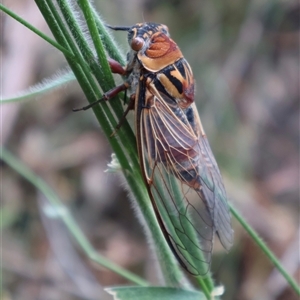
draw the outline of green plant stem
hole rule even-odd
[[[70,51],[72,51],[63,33],[60,28],[49,7],[44,1],[40,0],[35,0],[36,3],[44,17],[58,43],[62,45]],[[73,72],[77,80],[81,86],[84,92],[88,94],[88,98],[96,98],[91,85],[89,83],[93,81],[88,81],[86,74],[90,74],[85,62],[81,65],[65,56],[65,57]],[[79,62],[83,62],[79,57]]]
[[[71,233],[73,237],[81,248],[90,259],[111,270],[130,281],[138,285],[143,286],[149,286],[148,282],[136,275],[128,271],[109,261],[96,252],[92,245],[90,244],[72,216],[55,193],[44,181],[31,171],[20,161],[4,148],[0,148],[0,155],[2,160],[4,161],[12,168],[36,187],[47,198],[51,205],[56,211],[58,216],[64,223],[68,229]]]
[[[94,16],[89,1],[83,0],[79,0],[80,6],[81,7],[89,29],[91,38],[92,38],[97,54],[98,60],[97,65],[93,67],[95,76],[99,84],[105,92],[111,90],[115,86],[113,78],[111,72],[110,67],[107,61],[106,53],[100,37]],[[135,167],[139,168],[139,163],[137,158],[137,154],[136,147],[132,146],[136,144],[135,137],[131,128],[126,119],[122,125],[119,136],[122,144],[129,156],[133,163]],[[116,97],[110,100],[114,105],[111,105],[112,109],[116,115],[119,121],[122,118],[124,113],[119,101]],[[98,23],[99,25],[101,22],[99,18]]]
[[[57,28],[56,33],[56,37],[60,43],[64,44],[67,47],[74,53],[79,64],[83,70],[85,74],[85,75],[90,83],[92,85],[95,92],[98,90],[99,95],[100,94],[97,86],[94,82],[93,78],[89,75],[91,71],[88,65],[88,68],[85,60],[84,60],[71,35],[65,26],[63,21],[60,16],[56,8],[51,0],[46,0],[46,1],[51,12],[52,20],[53,18],[52,24],[55,24]],[[41,0],[37,0],[38,3]]]
[[[61,43],[71,49],[77,53],[79,57],[79,62],[81,62],[82,58],[76,46],[69,36],[69,33],[63,22],[57,12],[55,7],[51,1],[47,0],[49,7],[44,1],[40,0],[35,0],[38,6],[45,18],[53,34],[60,44]],[[72,64],[72,62],[68,61],[82,89],[90,103],[96,101],[101,95],[99,89],[90,73],[90,71],[80,65],[80,67],[76,65]],[[102,128],[107,136],[110,136],[114,129],[113,129],[117,124],[106,103],[102,103],[101,106],[97,106],[93,107],[93,109],[99,122],[100,122]],[[109,140],[116,154],[120,158],[124,161],[128,162],[128,160],[120,146],[115,138],[108,139]],[[125,169],[130,170],[129,162],[125,167]]]
[[[239,222],[260,248],[270,260],[282,275],[297,294],[300,295],[300,288],[297,283],[286,271],[280,262],[264,242],[254,230],[245,220],[231,204],[230,208],[231,212],[233,215]]]
[[[91,66],[98,63],[95,61],[95,57],[92,50],[81,29],[81,28],[74,15],[74,9],[69,8],[68,2],[65,0],[57,0],[58,5],[61,11],[65,21],[69,28],[76,44],[78,45],[79,49],[82,54],[84,58],[89,64]]]
[[[64,0],[57,0],[59,6],[64,17],[64,19],[70,30],[75,41],[79,48],[79,50],[82,55],[84,59],[89,65],[99,84],[102,88],[106,86],[106,89],[103,89],[104,91],[109,90],[114,87],[114,81],[111,73],[110,68],[107,62],[106,55],[101,43],[98,43],[98,47],[96,49],[101,48],[97,52],[101,62],[99,63],[95,58],[95,56],[83,33],[81,32],[81,28],[74,15],[72,9],[68,5],[68,3]],[[123,111],[118,101],[116,101],[121,110],[122,115]],[[62,29],[64,27],[62,23],[59,24]],[[70,35],[68,39],[72,40]],[[72,44],[72,48],[76,45]],[[99,51],[102,53],[99,56]],[[98,36],[97,32],[95,35]]]
[[[79,57],[79,61],[81,64],[82,60],[81,54],[78,51],[77,47],[72,40],[63,22],[57,12],[55,7],[51,1],[48,1],[49,7],[44,1],[40,0],[35,0],[45,18],[53,34],[58,41],[67,47],[76,52]],[[96,101],[101,95],[99,89],[94,80],[89,70],[85,68],[85,64],[79,66],[74,64],[66,58],[70,66],[74,73],[82,89],[90,103]],[[106,103],[104,103],[100,106],[92,107],[106,135],[109,136],[113,131],[113,129],[117,124]],[[109,139],[110,142],[116,154],[124,161],[129,162],[125,155],[124,152],[118,144],[116,139]],[[128,164],[124,167],[130,170],[130,165]]]
[[[110,57],[114,59],[124,66],[126,63],[124,56],[119,50],[119,49],[111,35],[106,29],[105,25],[104,25],[95,9],[91,4],[90,8],[92,12],[94,20],[95,20],[99,36],[100,36],[104,46]],[[83,7],[81,0],[76,0],[77,4],[81,9],[82,11]]]
[[[42,0],[36,0],[36,2],[57,41],[75,53],[78,58],[78,62],[81,65],[76,65],[66,57],[67,60],[79,83],[82,89],[90,103],[94,102],[101,97],[100,91],[91,74],[90,70],[87,66],[71,37],[68,31],[56,10],[56,8],[51,1],[47,0],[48,5]],[[111,118],[110,121],[113,121],[114,119],[105,103],[102,106],[106,114],[101,113],[101,124],[104,131],[108,132],[112,132],[112,127],[110,126],[109,117]],[[98,120],[101,109],[101,107],[93,107],[94,112],[98,112]],[[112,124],[116,127],[116,121]],[[106,117],[108,114],[108,118]]]
[[[91,69],[100,85],[104,91],[107,91],[114,87],[114,82],[109,65],[108,65],[105,52],[102,46],[101,41],[97,40],[98,34],[96,27],[93,27],[93,16],[90,14],[86,16],[88,26],[92,33],[91,35],[97,50],[100,64],[96,61],[92,51],[91,50],[84,37],[81,33],[76,33],[76,31],[80,30],[80,27],[73,15],[71,10],[65,0],[59,0],[58,3],[62,11],[66,24],[68,24],[70,30],[73,35],[75,41],[77,42],[79,49],[78,49],[69,32],[65,27],[65,24],[61,18],[51,0],[46,0],[57,23],[67,41],[70,47],[78,58],[83,68],[84,73],[96,94],[98,99],[88,99],[90,103],[94,102],[101,97],[98,87],[95,83],[89,71],[85,67],[83,57],[89,64]],[[136,157],[136,153],[133,153],[134,148],[128,144],[128,140],[134,141],[134,135],[126,120],[123,125],[126,130],[126,138],[121,141],[132,158]],[[106,118],[108,122],[112,122],[112,128],[115,128],[117,124],[109,108],[108,103],[102,103],[100,107],[103,111],[101,115],[101,119]],[[114,111],[119,119],[123,116],[123,110],[120,105],[119,101],[115,101],[115,105],[113,107]],[[85,6],[85,11],[89,11],[89,2]],[[100,124],[106,128],[110,127],[100,121]],[[103,67],[104,62],[107,67]],[[113,129],[110,129],[110,135]],[[79,51],[81,48],[81,54]]]
[[[90,8],[90,4],[89,1],[85,0],[79,0],[81,4],[82,10],[82,11],[87,22],[87,23],[89,30],[91,36],[97,53],[98,62],[101,67],[101,71],[103,78],[101,78],[101,86],[106,86],[110,89],[113,84],[113,77],[112,77],[110,68],[106,58],[106,54],[100,37],[97,28],[92,12]],[[111,76],[106,76],[109,74]]]
[[[88,62],[91,69],[101,88],[105,91],[111,90],[115,86],[111,71],[107,61],[106,53],[99,38],[98,30],[96,26],[92,11],[88,2],[80,1],[80,7],[83,7],[85,12],[85,17],[87,20],[88,27],[91,33],[92,40],[93,40],[98,57],[98,61],[96,60],[90,45],[87,42],[87,38],[80,32],[81,28],[68,4],[65,0],[58,0],[58,3],[67,24],[86,62]],[[126,133],[126,139],[121,139],[124,147],[132,160],[135,159],[137,166],[137,157],[135,149],[132,145],[135,144],[135,137],[126,119],[122,127]],[[118,119],[121,119],[123,115],[123,109],[119,101],[116,97],[110,100],[115,102],[112,108]],[[105,110],[105,114],[109,114],[108,105],[107,103],[102,105]],[[101,23],[99,19],[97,23]],[[111,119],[112,115],[108,118]]]

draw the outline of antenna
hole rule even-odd
[[[108,25],[106,24],[105,26],[113,30],[120,31],[128,31],[133,27],[129,26],[114,26]]]

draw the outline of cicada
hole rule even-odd
[[[114,60],[109,60],[112,71],[125,77],[125,82],[106,93],[100,101],[108,100],[123,90],[128,90],[130,94],[130,103],[126,109],[125,114],[132,108],[135,112],[135,127],[138,153],[142,174],[159,224],[167,242],[182,267],[193,275],[205,275],[210,267],[214,235],[216,233],[225,249],[229,250],[233,242],[233,231],[231,225],[231,219],[225,190],[219,169],[210,147],[198,114],[195,102],[195,86],[192,70],[176,43],[170,37],[167,26],[154,23],[139,23],[129,27],[108,27],[115,30],[127,31],[130,50],[127,56],[127,64],[124,68]]]

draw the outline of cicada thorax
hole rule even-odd
[[[194,101],[194,81],[191,69],[188,63],[184,58],[180,58],[175,62],[167,66],[158,72],[153,77],[153,83],[158,91],[163,94],[170,98],[174,99],[180,108],[185,109],[189,107]]]
[[[183,56],[179,48],[175,42],[169,37],[165,34],[161,32],[156,32],[151,36],[149,40],[147,40],[143,46],[138,52],[137,56],[144,68],[151,72],[155,73],[160,71],[166,67],[170,65],[175,63],[179,59],[183,57]],[[135,40],[139,40],[138,38]]]
[[[166,26],[160,24],[146,23],[146,25],[138,24],[133,27],[129,33],[128,41],[132,49],[128,56],[128,62],[127,69],[130,74],[130,79],[133,83],[137,75],[151,77],[151,83],[155,85],[158,91],[173,99],[180,107],[185,108],[192,104],[194,100],[194,81],[192,71],[188,63],[184,58],[178,46],[169,36]]]

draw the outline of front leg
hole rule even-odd
[[[84,107],[77,109],[73,109],[74,112],[85,110],[86,110],[101,102],[110,100],[112,98],[118,94],[122,91],[126,90],[129,88],[130,84],[126,82],[124,82],[124,83],[112,89],[105,93],[104,93],[102,98]],[[123,76],[127,74],[126,68],[123,67],[120,63],[115,60],[111,58],[107,58],[108,62],[111,69],[112,73],[119,74]]]
[[[126,90],[130,87],[129,83],[125,82],[124,83],[114,88],[103,94],[102,98],[84,107],[78,109],[74,109],[73,107],[73,112],[77,112],[79,111],[86,110],[101,102],[107,101],[116,96],[122,91]]]
[[[123,67],[120,63],[115,60],[111,58],[108,58],[107,60],[111,69],[112,73],[119,74],[123,76],[126,75],[127,71],[126,73],[126,68]]]

